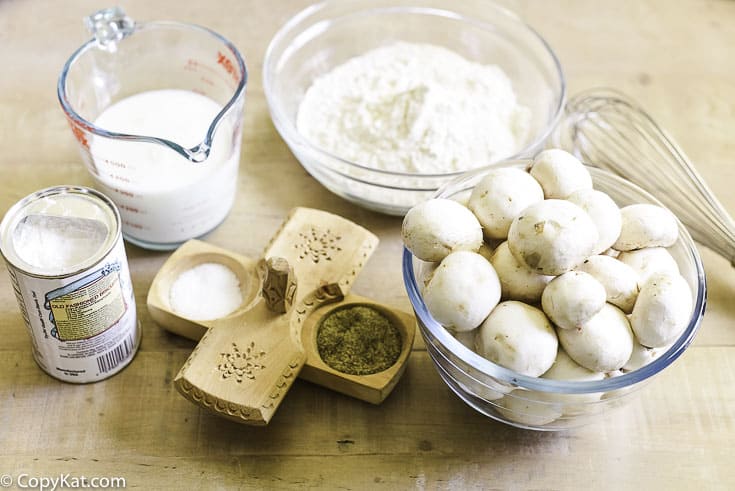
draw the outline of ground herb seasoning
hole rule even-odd
[[[376,309],[363,305],[353,305],[334,310],[322,319],[317,329],[317,346],[320,357],[328,366],[343,373],[355,375],[367,375],[382,371],[390,367],[397,361],[402,349],[402,338],[400,332],[390,319]]]

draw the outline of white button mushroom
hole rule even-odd
[[[595,254],[600,254],[611,247],[615,243],[619,236],[621,231],[622,223],[621,211],[613,200],[606,194],[600,191],[589,189],[581,189],[574,192],[567,197],[567,200],[577,205],[585,211],[596,225],[598,233],[598,240],[593,252]]]
[[[635,342],[632,354],[627,363],[623,366],[623,370],[627,372],[636,370],[650,363],[661,356],[670,348],[671,344],[661,347],[651,348],[644,346],[637,342]]]
[[[490,380],[485,376],[473,376],[469,373],[471,379],[464,382],[467,389],[479,397],[489,401],[497,400],[513,390],[514,387],[495,380]],[[470,331],[451,332],[455,339],[470,350],[475,351],[475,340],[478,330],[475,329]],[[464,378],[465,373],[457,372],[455,376],[459,378]],[[457,370],[448,367],[447,370]]]
[[[687,282],[681,275],[658,274],[650,277],[642,286],[630,319],[632,329],[639,343],[647,347],[661,347],[671,343],[678,337],[688,324],[692,310],[693,301],[691,291]]]
[[[578,364],[561,348],[558,351],[556,360],[550,369],[541,378],[556,380],[585,382],[590,381],[598,381],[605,378],[605,372],[594,372]],[[548,392],[550,393],[543,393],[543,400],[563,403],[563,412],[567,415],[584,413],[589,404],[596,402],[601,398],[602,392],[596,392],[573,394]]]
[[[607,407],[615,407],[623,404],[622,396],[634,390],[637,386],[635,384],[626,386],[604,393],[601,398],[605,403]],[[606,378],[616,378],[625,375],[622,369],[620,369],[604,373]]]
[[[597,242],[598,236],[596,227],[590,218],[580,207],[564,200],[548,199],[528,207],[513,221],[509,230],[508,243],[510,250],[518,260],[539,274],[557,275],[573,269],[591,255]]]
[[[512,220],[522,212],[528,205],[544,200],[544,193],[538,182],[525,171],[515,168],[498,168],[490,170],[474,188],[469,199],[468,207],[475,215],[482,226],[485,237],[496,239],[505,239]]]
[[[530,167],[530,173],[539,183],[543,189],[546,198],[566,199],[571,194],[580,189],[589,189],[593,188],[591,176],[588,171],[578,159],[566,151],[559,149],[549,149],[541,152],[536,156]]]
[[[678,237],[678,225],[675,216],[668,210],[660,206],[645,203],[626,206],[621,209],[622,223],[621,232],[613,247],[620,251],[626,251],[659,246],[667,247],[673,245]]]
[[[488,401],[495,401],[514,390],[514,387],[508,387],[498,383],[488,382],[487,385],[483,385],[478,382],[473,381],[468,389],[477,396]]]
[[[602,309],[606,302],[606,292],[602,284],[591,275],[581,271],[570,271],[559,276],[552,280],[543,291],[541,302],[543,310],[555,325],[563,329],[572,329],[581,327]]]
[[[617,259],[623,263],[631,267],[638,275],[638,282],[639,286],[645,283],[652,275],[665,273],[675,275],[679,274],[679,269],[676,261],[666,248],[660,247],[653,247],[633,251],[621,252]]]
[[[517,423],[521,425],[535,427],[550,424],[562,416],[562,404],[557,402],[551,402],[543,399],[543,393],[537,391],[527,390],[517,390],[512,393],[507,395],[497,402],[496,411],[502,416],[508,420]]]
[[[425,261],[440,261],[452,252],[462,250],[477,251],[483,243],[482,229],[479,222],[471,211],[457,202],[450,199],[432,199],[415,206],[408,211],[404,218],[402,226],[402,236],[404,244],[416,257]]]
[[[555,361],[558,345],[557,336],[548,319],[541,310],[518,301],[506,301],[497,305],[480,327],[476,340],[476,352],[482,356],[499,365],[525,375],[538,376],[547,371]]]
[[[507,299],[523,301],[529,303],[535,303],[539,302],[545,287],[554,277],[550,276],[537,274],[521,263],[511,254],[507,241],[499,245],[493,253],[490,260],[498,275],[501,283],[501,290],[502,298]]]
[[[601,253],[601,255],[603,255],[615,258],[617,258],[621,252],[616,250],[611,247]]]
[[[605,378],[605,373],[592,371],[580,365],[569,356],[564,349],[560,348],[557,354],[556,360],[550,369],[542,375],[542,378],[555,380],[576,381],[597,381]],[[601,396],[598,393],[597,398]]]
[[[604,372],[605,378],[614,378],[619,377],[625,374],[625,372],[621,369],[617,369],[619,370],[615,370],[608,372]],[[602,397],[605,398],[605,396]]]
[[[427,262],[419,260],[416,270],[416,278],[419,291],[423,294],[427,285],[431,279],[439,264],[438,262]]]
[[[601,311],[580,328],[576,329],[561,329],[557,330],[560,343],[570,357],[579,364],[588,369],[597,372],[607,372],[617,370],[623,367],[630,357],[632,352],[634,339],[628,319],[620,309],[610,304],[605,304]]]
[[[476,251],[482,256],[489,261],[494,251],[495,247],[493,247],[493,245],[486,242],[483,242],[482,246]]]
[[[626,313],[631,313],[639,291],[638,282],[638,273],[626,264],[612,257],[605,255],[598,255],[596,256],[591,256],[578,266],[577,270],[588,273],[597,279],[603,286],[606,292],[606,298],[607,302],[614,304]]]
[[[473,329],[468,331],[451,331],[452,335],[463,345],[474,352],[475,346],[475,338],[477,331]]]
[[[424,290],[424,301],[432,316],[444,326],[459,332],[471,330],[480,325],[500,300],[501,288],[497,274],[489,262],[479,254],[468,251],[459,251],[450,254],[440,263]]]

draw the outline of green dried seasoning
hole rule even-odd
[[[382,371],[394,365],[402,350],[402,334],[389,318],[375,308],[363,305],[354,305],[333,310],[322,319],[318,327],[316,339],[319,355],[328,366],[343,373],[355,375],[367,375]]]

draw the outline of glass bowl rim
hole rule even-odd
[[[281,59],[275,60],[275,50],[284,42],[284,38],[298,27],[300,23],[315,14],[334,5],[344,5],[344,0],[327,0],[308,6],[289,19],[276,33],[267,47],[263,62],[263,88],[270,114],[274,124],[289,145],[294,144],[306,148],[311,152],[344,165],[379,175],[415,178],[451,178],[460,176],[468,170],[463,170],[446,173],[407,173],[373,168],[338,156],[315,145],[302,136],[285,112],[272,91],[274,72],[273,68]],[[557,126],[563,114],[567,95],[567,85],[560,61],[548,42],[534,29],[511,10],[488,1],[485,7],[493,10],[524,29],[538,42],[553,62],[559,81],[559,91],[552,117],[535,139],[513,155],[501,157],[500,160],[519,158],[529,150],[536,147],[546,141]],[[416,6],[370,7],[369,2],[356,0],[352,2],[359,5],[363,8],[349,12],[348,16],[373,14],[377,12],[428,13],[461,20],[465,22],[473,21],[467,16],[452,12],[449,6],[440,8],[421,6],[421,0],[416,0]]]
[[[679,222],[679,237],[694,265],[697,283],[696,298],[690,320],[682,333],[666,352],[650,363],[636,370],[597,381],[569,381],[549,379],[524,375],[496,364],[471,350],[462,344],[431,316],[419,291],[413,267],[414,256],[407,248],[403,247],[402,268],[404,284],[410,301],[415,312],[422,336],[426,343],[439,343],[439,351],[443,348],[459,359],[459,361],[486,376],[490,376],[515,388],[523,388],[548,393],[561,393],[578,394],[604,392],[628,387],[651,378],[671,364],[684,352],[694,339],[702,320],[706,305],[706,281],[703,264],[695,244],[685,227]],[[499,167],[525,167],[532,161],[529,159],[511,159],[467,172],[462,176],[447,183],[438,190],[433,197],[444,197],[449,188],[459,187],[491,169]],[[621,186],[626,187],[641,195],[649,202],[663,206],[660,202],[649,193],[635,184],[605,170],[585,164],[594,178],[599,175]],[[426,339],[429,334],[434,339]]]

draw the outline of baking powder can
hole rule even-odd
[[[30,335],[34,359],[41,368],[50,375],[65,382],[78,383],[94,382],[110,377],[124,368],[133,358],[139,346],[141,335],[128,265],[122,238],[120,214],[111,200],[94,189],[75,186],[59,186],[41,190],[24,198],[10,208],[0,224],[0,251],[6,263],[21,312]]]

